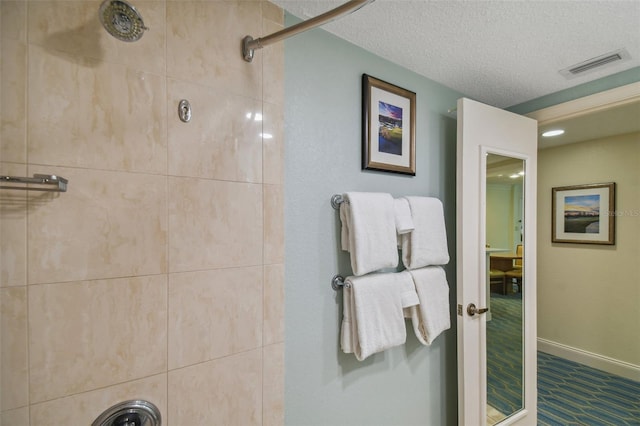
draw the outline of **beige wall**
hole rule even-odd
[[[487,243],[491,248],[502,249],[515,252],[515,246],[513,245],[514,223],[514,194],[513,185],[499,184],[487,184],[486,191],[486,239]]]
[[[88,424],[110,405],[131,398],[146,398],[160,407],[165,425],[267,425],[283,423],[284,270],[283,181],[283,44],[259,51],[252,65],[241,60],[240,39],[247,34],[261,35],[283,27],[283,11],[265,1],[133,1],[150,28],[136,44],[117,41],[101,28],[97,16],[100,1],[1,1],[2,22],[2,120],[0,174],[25,176],[37,173],[57,174],[69,179],[69,192],[58,194],[0,190],[1,350],[0,425]],[[193,120],[187,125],[177,118],[177,104],[184,97],[193,105]]]
[[[640,341],[637,336],[640,319],[638,304],[640,297],[640,172],[640,132],[626,135],[545,149],[539,152],[538,189],[538,336],[553,342],[639,366],[640,362]],[[616,244],[611,246],[551,243],[551,187],[603,182],[615,182],[617,186],[616,195]]]

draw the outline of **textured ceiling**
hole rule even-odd
[[[575,0],[517,1],[377,0],[352,14],[324,25],[323,29],[390,61],[462,93],[466,96],[487,104],[504,108],[635,67],[640,66],[640,0],[579,1]],[[570,79],[560,75],[559,70],[622,48],[626,49],[630,58]],[[323,13],[345,2],[332,0],[271,0],[276,4],[303,20]]]

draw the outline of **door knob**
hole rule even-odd
[[[475,304],[471,303],[467,306],[467,312],[469,316],[473,316],[476,314],[483,314],[489,311],[489,308],[477,308]]]

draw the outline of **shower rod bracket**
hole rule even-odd
[[[340,6],[315,17],[278,31],[267,36],[255,39],[248,35],[243,38],[242,43],[242,53],[243,59],[247,62],[252,62],[254,55],[254,51],[292,36],[334,20],[350,13],[354,12],[375,0],[350,0]]]
[[[252,62],[254,57],[254,53],[256,48],[260,48],[263,46],[257,47],[250,47],[250,45],[253,45],[254,40],[254,38],[248,35],[243,38],[242,43],[242,49],[243,59],[247,62]]]

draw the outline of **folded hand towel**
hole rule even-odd
[[[357,359],[361,361],[373,354],[403,344],[406,340],[406,329],[404,319],[403,308],[408,308],[415,305],[419,302],[411,275],[406,271],[398,273],[378,273],[360,277],[348,277],[343,288],[343,317],[341,335],[341,348],[346,353],[354,353]]]
[[[432,265],[443,265],[449,263],[449,258],[444,217],[442,202],[436,198],[426,197],[406,197],[410,207],[415,228],[411,233],[402,235],[401,240],[402,252],[402,258],[404,265],[407,269],[415,269]]]
[[[350,192],[343,196],[345,200],[340,206],[340,216],[342,223],[342,249],[350,252],[351,264],[354,275],[358,276],[382,269],[396,267],[398,263],[397,241],[393,199],[390,194],[382,193],[366,193]]]
[[[398,235],[406,234],[410,232],[414,229],[414,225],[413,220],[411,216],[411,212],[407,198],[399,198],[394,200],[394,207],[395,215],[396,231]]]
[[[424,268],[410,271],[420,301],[419,305],[405,309],[405,313],[408,313],[411,318],[414,331],[419,341],[425,345],[430,345],[436,337],[444,331],[450,328],[449,297],[449,287],[446,278],[445,270],[438,266],[432,266]]]

